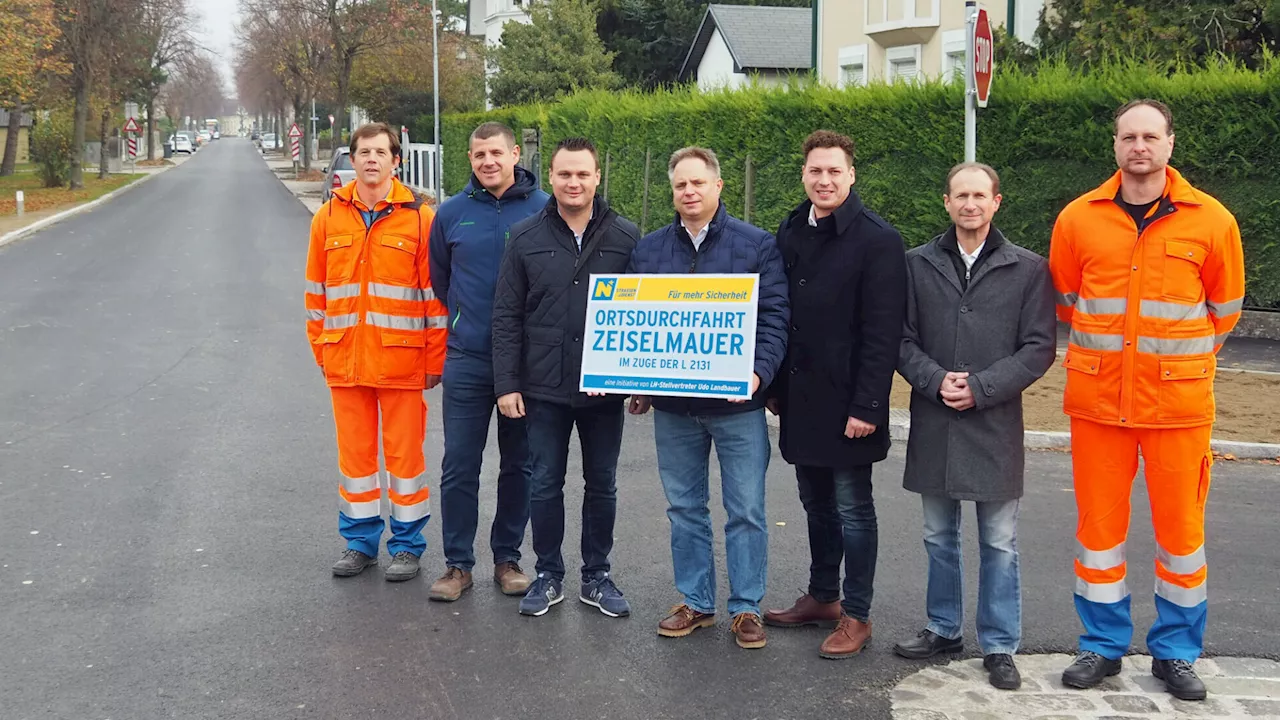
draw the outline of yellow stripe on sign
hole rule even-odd
[[[635,300],[645,302],[678,301],[725,302],[753,302],[752,290],[756,280],[752,277],[734,278],[700,278],[695,275],[687,278],[648,277],[642,278]]]

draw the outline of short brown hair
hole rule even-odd
[[[590,140],[584,137],[568,137],[561,140],[557,145],[551,156],[551,164],[554,165],[554,161],[557,154],[561,151],[568,151],[572,152],[581,151],[588,151],[592,156],[597,169],[599,168],[598,156],[596,148]]]
[[[679,163],[687,159],[695,158],[703,161],[707,167],[716,177],[720,177],[720,164],[717,156],[712,150],[696,146],[687,146],[676,151],[670,156],[668,174],[670,180],[674,175],[674,170]]]
[[[955,176],[961,172],[968,170],[981,170],[991,179],[993,188],[993,195],[998,195],[1000,191],[1000,182],[999,177],[995,169],[986,164],[977,162],[964,162],[954,166],[947,175],[944,187],[944,194],[949,196],[951,193],[951,183]]]
[[[490,121],[483,123],[475,128],[471,134],[469,139],[469,143],[478,140],[482,140],[500,136],[506,139],[508,146],[512,147],[516,145],[516,140],[514,132],[509,126],[499,122]]]
[[[1166,134],[1173,135],[1173,117],[1171,111],[1167,105],[1157,100],[1148,98],[1143,98],[1127,102],[1116,110],[1113,117],[1113,133],[1118,132],[1118,119],[1133,108],[1141,106],[1148,106],[1158,111],[1163,117],[1166,123]]]
[[[817,130],[810,134],[805,140],[802,147],[803,154],[806,159],[814,149],[839,148],[843,150],[850,164],[853,165],[855,157],[855,147],[853,141],[847,136],[826,130]]]
[[[356,152],[359,140],[364,139],[371,139],[381,134],[385,134],[390,139],[391,151],[392,156],[397,158],[401,157],[401,148],[399,136],[385,123],[377,122],[363,125],[354,131],[351,135],[349,146],[349,151],[353,156]]]

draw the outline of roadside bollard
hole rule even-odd
[[[24,192],[19,189],[16,193],[16,208],[18,217],[24,215]]]

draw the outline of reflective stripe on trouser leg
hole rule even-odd
[[[1192,428],[1142,431],[1140,437],[1157,546],[1155,570],[1155,599],[1157,618],[1147,636],[1148,649],[1155,658],[1194,661],[1201,654],[1207,618],[1207,570],[1204,549],[1204,517],[1213,459],[1210,450],[1211,425]]]
[[[1079,639],[1079,650],[1095,652],[1111,659],[1120,658],[1128,651],[1133,632],[1130,610],[1131,600],[1126,582],[1125,544],[1130,516],[1130,493],[1138,465],[1138,437],[1132,429],[1106,426],[1072,417],[1071,423],[1073,476],[1078,515],[1075,570],[1074,603],[1084,629]]]
[[[426,422],[426,407],[421,390],[398,390],[378,389],[378,400],[381,406],[383,451],[388,472],[389,522],[391,533],[387,545],[390,555],[406,551],[419,556],[426,550],[426,543],[422,534],[430,515],[429,490],[426,485],[425,464],[423,450]]]
[[[339,462],[342,478],[339,487],[339,530],[349,549],[354,549],[373,557],[377,556],[384,525],[381,515],[381,492],[378,481],[378,438],[377,390],[367,387],[331,388],[337,438]]]

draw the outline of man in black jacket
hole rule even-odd
[[[776,626],[837,625],[818,651],[823,658],[838,659],[857,655],[871,637],[870,611],[878,541],[878,531],[871,484],[872,464],[885,458],[889,447],[889,397],[901,339],[906,300],[905,248],[897,230],[865,207],[852,187],[855,177],[851,139],[822,129],[811,134],[804,143],[803,183],[809,199],[784,220],[776,236],[787,270],[792,317],[786,358],[770,390],[770,404],[780,415],[780,448],[784,458],[796,467],[800,498],[807,514],[811,561],[809,591],[787,610],[767,610],[764,622]],[[846,570],[841,601],[840,566],[843,557]]]
[[[520,605],[520,614],[539,616],[563,599],[564,560],[560,551],[564,533],[564,486],[570,435],[576,424],[583,454],[582,567],[580,600],[611,617],[629,616],[629,605],[610,577],[610,560],[616,511],[616,469],[623,429],[623,397],[578,392],[590,274],[624,274],[640,233],[635,225],[612,210],[595,192],[601,178],[595,147],[586,138],[566,138],[553,151],[550,172],[554,196],[541,212],[513,226],[499,276],[493,311],[493,355],[495,392],[500,412],[508,418],[527,418],[531,467],[531,522],[537,575]]]

